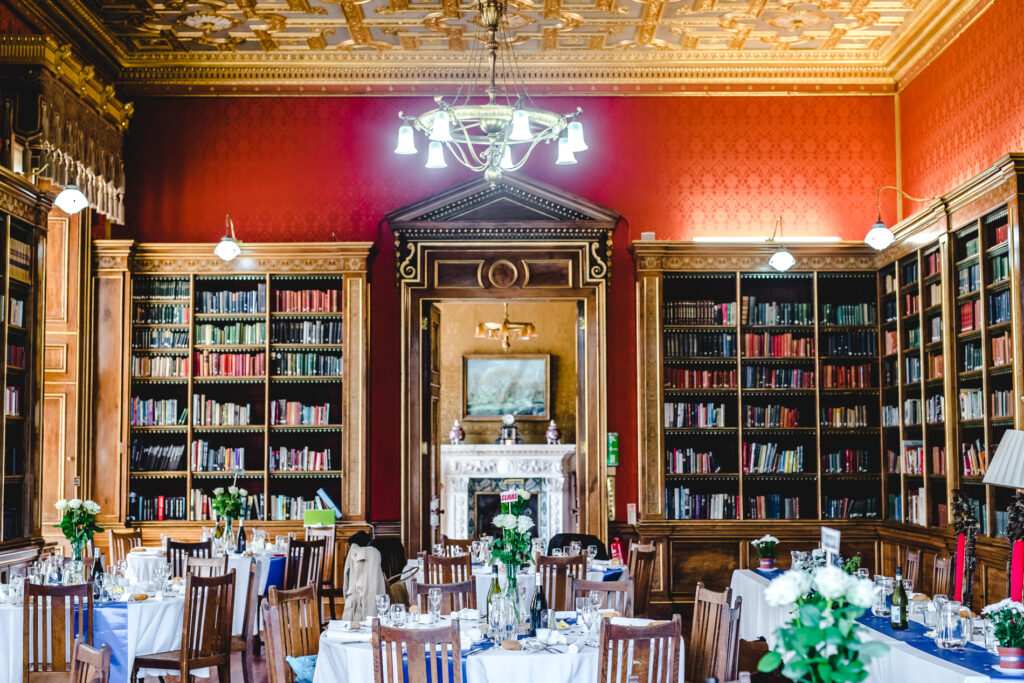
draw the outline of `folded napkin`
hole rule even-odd
[[[616,625],[637,626],[645,626],[651,624],[651,620],[642,618],[614,617],[610,619],[611,623]]]
[[[369,629],[351,630],[349,621],[331,620],[324,634],[332,640],[339,642],[369,642],[373,632]]]
[[[555,630],[543,628],[537,628],[537,639],[547,645],[557,645],[566,644],[567,642],[565,635]]]
[[[479,628],[475,627],[468,629],[460,630],[460,636],[463,641],[476,644],[484,640],[484,634]]]
[[[457,618],[461,620],[479,621],[481,617],[479,610],[471,608],[464,608],[450,615],[454,618]]]

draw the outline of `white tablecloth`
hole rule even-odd
[[[469,657],[466,661],[466,683],[521,683],[533,681],[547,683],[592,683],[597,680],[598,653],[596,647],[584,647],[579,653],[528,652],[524,651],[512,652],[495,647]],[[371,646],[367,643],[345,643],[326,632],[320,638],[319,652],[313,683],[365,683],[373,680],[373,662]],[[681,681],[684,668],[684,645],[681,638],[678,659]],[[467,649],[472,645],[464,644],[462,648]]]
[[[931,683],[986,683],[992,679],[988,676],[943,660],[890,637],[878,631],[865,627],[860,630],[867,639],[884,642],[890,645],[890,651],[885,655],[871,661],[868,667],[869,675],[866,680],[870,683],[886,683],[920,681]],[[740,637],[745,640],[756,640],[764,636],[770,648],[774,646],[774,630],[788,619],[788,610],[768,605],[762,596],[770,580],[750,570],[735,570],[731,582],[734,594],[743,597],[740,628]]]

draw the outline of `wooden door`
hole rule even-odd
[[[439,307],[431,302],[424,302],[421,330],[421,351],[422,389],[421,444],[420,453],[422,460],[421,471],[424,475],[417,484],[420,488],[420,500],[425,507],[420,518],[425,521],[420,528],[421,549],[429,549],[433,542],[439,541],[440,525],[440,492],[441,474],[440,451],[440,381],[441,377],[440,330],[441,315]]]

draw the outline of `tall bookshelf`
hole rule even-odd
[[[344,520],[366,520],[366,376],[368,313],[366,275],[369,244],[247,244],[239,263],[224,264],[212,257],[212,245],[157,245],[111,242],[97,245],[99,252],[119,249],[130,254],[121,278],[130,301],[124,366],[123,418],[127,448],[119,464],[125,484],[118,503],[121,523],[173,526],[201,525],[210,521],[209,498],[215,488],[235,484],[249,492],[244,517],[261,525],[300,526],[303,510],[322,505],[316,493],[322,489],[342,511]]]

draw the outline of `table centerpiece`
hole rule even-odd
[[[217,487],[213,489],[213,497],[210,504],[211,508],[217,517],[225,520],[225,529],[222,537],[228,539],[228,543],[233,540],[232,531],[232,521],[239,518],[245,500],[247,496],[247,490],[233,485],[226,487]]]
[[[1018,671],[1024,670],[1024,604],[1009,599],[987,606],[982,611],[982,615],[990,621],[994,628],[1001,668]]]
[[[55,507],[61,514],[61,521],[56,525],[70,543],[72,554],[71,564],[68,569],[74,581],[79,582],[84,582],[84,566],[82,561],[84,548],[93,538],[95,533],[104,531],[96,522],[96,516],[101,510],[100,506],[92,500],[82,500],[77,497],[70,500],[60,499],[55,503]]]
[[[501,513],[495,516],[492,521],[495,526],[501,530],[501,534],[490,541],[491,562],[498,562],[504,565],[507,579],[505,592],[518,613],[517,573],[520,567],[531,560],[531,530],[535,525],[534,521],[527,513],[531,493],[518,489],[511,491],[505,491],[500,494]]]
[[[756,540],[750,542],[755,548],[759,558],[759,568],[763,570],[770,570],[774,568],[776,557],[776,547],[780,540],[775,537],[767,534]]]

